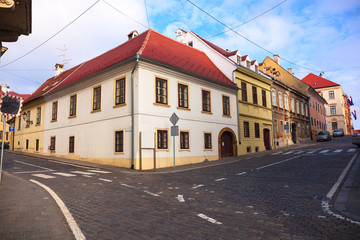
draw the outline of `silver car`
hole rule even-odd
[[[318,142],[321,141],[330,141],[331,139],[331,134],[327,131],[320,131],[316,137],[316,141]]]
[[[352,137],[352,144],[357,145],[359,148],[360,146],[360,134],[354,134]]]
[[[333,133],[333,137],[340,137],[344,136],[344,132],[343,129],[336,129],[338,130],[334,130]]]

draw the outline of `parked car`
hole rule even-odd
[[[8,142],[4,142],[4,149],[9,149],[9,143]],[[2,142],[0,142],[0,150],[2,147]]]
[[[344,132],[343,129],[336,129],[338,130],[334,130],[333,133],[333,137],[339,137],[344,136]]]
[[[331,136],[330,132],[326,131],[320,131],[316,137],[316,140],[317,142],[322,141],[329,141],[331,140]]]
[[[360,134],[354,134],[352,137],[352,144],[357,145],[359,148],[360,146]]]

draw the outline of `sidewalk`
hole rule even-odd
[[[33,183],[29,182],[7,173],[3,171],[2,182],[0,186],[0,239],[52,239],[54,240],[73,239],[72,235],[62,214],[59,208],[49,194]]]

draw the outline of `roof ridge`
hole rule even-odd
[[[142,45],[138,51],[137,54],[141,55],[145,48],[147,44],[151,34],[151,32],[154,30],[150,29],[149,29],[147,34],[144,40]]]

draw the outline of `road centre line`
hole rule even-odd
[[[67,221],[69,226],[73,233],[76,240],[84,240],[86,239],[76,222],[75,220],[68,209],[65,204],[53,190],[45,185],[35,180],[33,180],[31,179],[30,181],[38,185],[47,191],[52,197],[60,208],[64,216]]]
[[[47,168],[32,164],[23,162],[16,160],[13,161],[19,163],[26,165],[35,167],[50,171],[54,171],[51,169]]]
[[[300,155],[292,157],[288,159],[287,159],[277,162],[263,166],[256,168],[258,170],[273,166],[278,164],[292,160],[299,157]]]
[[[216,179],[215,182],[217,182],[222,181],[228,179],[226,178],[218,178],[220,179]]]
[[[235,174],[237,175],[240,176],[238,175],[242,175],[246,174],[246,172],[243,172]]]
[[[160,197],[160,195],[153,193],[150,192],[146,190],[143,192],[153,196]]]
[[[204,186],[204,184],[198,184],[200,185],[193,186],[192,189],[196,189]]]
[[[203,214],[197,214],[197,216],[214,224],[221,225],[222,223],[217,221],[217,220],[214,219],[207,216]]]
[[[136,189],[138,189],[136,187],[122,183],[120,185],[124,186],[125,187]]]
[[[113,182],[113,180],[101,178],[99,178],[99,180],[107,182]]]
[[[13,172],[13,174],[21,174],[36,173],[41,173],[48,172],[52,172],[55,170],[38,170],[36,171],[29,171],[17,172]]]

